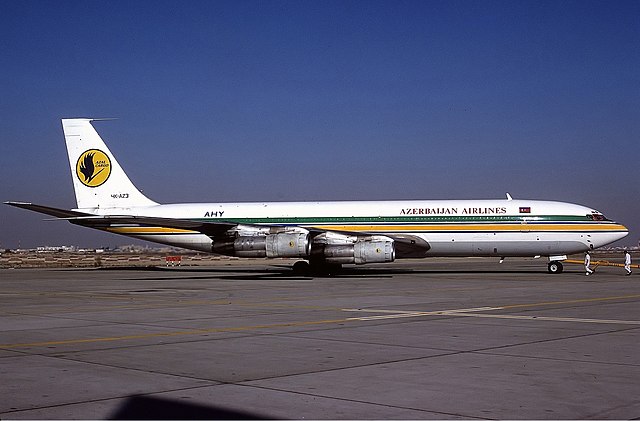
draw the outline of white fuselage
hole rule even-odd
[[[98,215],[127,215],[194,220],[234,222],[238,224],[238,229],[250,232],[260,225],[291,227],[295,229],[313,229],[362,235],[409,235],[421,238],[429,244],[428,256],[553,256],[581,252],[599,247],[623,238],[628,232],[624,226],[607,220],[596,210],[579,205],[559,202],[527,200],[435,200],[431,201],[380,201],[233,203],[174,204],[141,207],[80,210]],[[109,227],[105,230],[150,241],[203,251],[211,251],[212,238],[195,231],[142,226]]]

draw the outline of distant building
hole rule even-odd
[[[73,252],[77,250],[75,246],[38,246],[35,251],[38,253],[51,252]]]

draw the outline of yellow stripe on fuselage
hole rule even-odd
[[[119,234],[129,235],[152,234],[198,234],[198,231],[178,229],[173,228],[159,227],[109,227],[107,228],[103,228],[107,231]]]

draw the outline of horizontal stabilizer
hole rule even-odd
[[[190,230],[196,231],[210,236],[219,235],[224,232],[237,226],[237,224],[232,222],[207,222],[194,220],[125,215],[118,216],[114,215],[105,216],[103,215],[94,215],[75,211],[56,208],[24,202],[5,202],[5,204],[53,216],[57,219],[69,221],[74,224],[100,229],[109,227],[115,225],[127,225],[148,226],[179,229]]]
[[[87,216],[88,214],[76,211],[69,210],[56,208],[40,205],[35,204],[27,202],[3,202],[6,204],[12,206],[29,210],[53,216],[57,218],[69,218],[76,217]]]

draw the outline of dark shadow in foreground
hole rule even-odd
[[[161,420],[197,419],[224,420],[242,420],[275,419],[258,414],[226,409],[225,408],[188,403],[182,401],[146,396],[134,396],[127,399],[109,418],[112,420],[150,420],[154,419]]]

